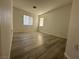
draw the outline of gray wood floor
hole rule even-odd
[[[11,54],[11,58],[9,59],[65,59],[64,56],[65,47],[66,43],[66,39],[61,38],[54,36],[42,33],[36,33],[38,32],[34,33],[14,33],[14,35],[12,45]]]

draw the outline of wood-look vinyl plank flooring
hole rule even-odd
[[[14,33],[14,35],[12,43],[11,54],[10,59],[65,59],[64,56],[65,47],[66,43],[66,39],[57,37],[55,36],[43,33],[36,32],[34,33]]]

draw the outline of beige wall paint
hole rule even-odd
[[[1,0],[0,2],[0,59],[1,57]]]
[[[1,1],[0,3],[0,59],[1,57]]]
[[[39,31],[38,30],[39,18],[37,17],[40,17],[36,14],[35,13],[34,20],[34,27],[35,31]]]
[[[69,59],[79,59],[79,0],[73,0],[72,9],[70,22],[69,31],[67,45],[65,54],[68,58]]]
[[[35,31],[35,26],[34,28],[35,24],[35,22],[34,24],[35,20],[34,18],[35,18],[34,14],[30,13],[20,9],[14,7],[13,10],[13,24],[14,32],[30,32]],[[31,26],[24,26],[23,23],[23,15],[27,15],[33,17],[33,25]]]
[[[12,16],[12,0],[0,0],[1,4],[0,2],[0,12],[1,10],[0,15],[1,19],[0,17],[1,23],[1,40],[0,38],[1,42],[0,40],[1,48],[2,49],[0,49],[2,53],[1,54],[1,58],[0,59],[10,59],[10,54],[12,41],[13,33],[13,27],[12,23],[13,25]]]
[[[71,4],[67,5],[63,7],[58,8],[54,10],[48,12],[44,14],[39,16],[39,18],[44,17],[45,18],[44,25],[43,27],[39,27],[39,30],[42,32],[51,34],[57,36],[64,38],[67,38],[68,28],[70,16],[71,6]]]
[[[1,49],[1,17],[0,18],[0,59],[1,57],[1,52],[2,54]],[[0,12],[1,13],[1,9]],[[1,15],[0,13],[0,17]]]

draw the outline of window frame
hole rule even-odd
[[[42,27],[44,26],[44,18],[42,16],[39,20],[39,26]],[[42,23],[41,24],[41,22],[42,22]]]
[[[33,26],[33,18],[32,16],[24,15],[23,16],[23,25],[26,26]],[[31,20],[31,22],[32,24],[24,24],[24,20],[25,22],[24,17],[25,16],[29,17],[29,20]],[[28,21],[28,22],[29,22],[30,21]]]

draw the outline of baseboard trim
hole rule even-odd
[[[69,54],[65,53],[64,54],[67,59],[72,59],[67,55]]]
[[[51,35],[58,37],[65,39],[66,39],[68,38],[63,37],[53,34],[47,32],[43,32],[39,31],[41,33],[43,33]]]

